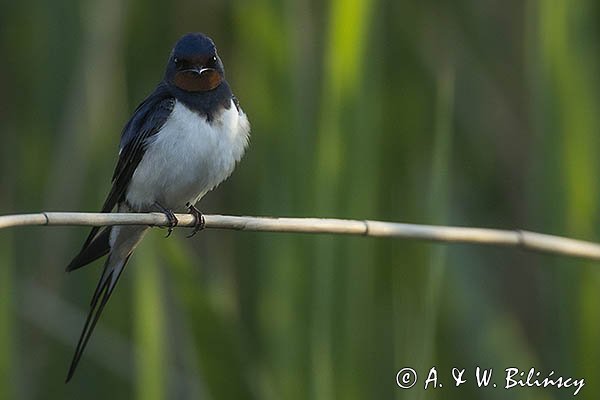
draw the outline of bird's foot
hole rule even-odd
[[[171,209],[168,209],[159,204],[160,203],[155,202],[154,205],[167,217],[169,224],[167,225],[168,229],[168,234],[164,237],[168,238],[171,234],[173,232],[173,228],[177,226],[179,221],[178,220],[174,213]]]
[[[195,222],[193,230],[191,234],[187,236],[187,238],[191,238],[192,237],[199,231],[204,229],[206,224],[205,219],[202,213],[192,204],[188,202],[186,205],[188,208],[189,213],[193,215],[195,218]]]

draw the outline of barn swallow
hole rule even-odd
[[[195,205],[204,195],[226,179],[243,156],[249,140],[250,124],[225,78],[223,64],[211,39],[200,33],[189,33],[180,38],[171,52],[163,79],[154,90],[136,109],[122,131],[117,164],[112,179],[112,186],[101,212],[146,212],[159,211],[165,213],[169,221],[169,234],[177,223],[175,212],[189,212],[197,217],[193,234],[203,227],[204,219]],[[114,226],[105,228],[93,227],[80,251],[66,268],[68,272],[80,268],[103,256],[108,256],[91,302],[90,310],[84,326],[67,375],[66,382],[71,379],[100,316],[109,299],[128,260],[149,227],[143,226]]]

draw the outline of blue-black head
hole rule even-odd
[[[165,77],[166,82],[178,88],[187,92],[203,92],[212,90],[218,87],[224,79],[224,70],[223,65],[217,53],[216,47],[211,39],[202,33],[188,33],[179,39],[171,53],[166,70]]]

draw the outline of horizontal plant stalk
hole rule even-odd
[[[449,243],[463,243],[508,246],[517,247],[527,250],[596,260],[600,260],[600,244],[591,242],[521,230],[507,230],[465,227],[425,225],[368,220],[357,220],[322,218],[253,217],[249,216],[205,215],[206,228],[270,232],[311,233],[353,235],[410,239]],[[68,212],[39,212],[41,213],[0,216],[0,229],[21,226],[91,226],[134,225],[167,226],[169,222],[166,216],[160,213],[90,213]],[[176,214],[179,227],[194,227],[196,218],[190,214]]]

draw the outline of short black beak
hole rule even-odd
[[[185,68],[176,72],[173,78],[173,83],[179,88],[189,92],[204,92],[216,88],[221,82],[223,78],[221,74],[214,68],[210,68],[199,65],[190,65]]]
[[[215,70],[212,68],[206,68],[202,66],[199,65],[188,68],[180,72],[191,72],[200,75],[205,72]]]

